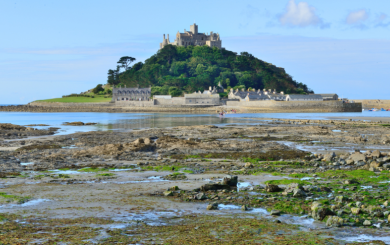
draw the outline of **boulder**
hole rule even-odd
[[[233,176],[227,175],[229,176],[224,177],[222,183],[224,185],[226,185],[236,187],[238,182],[238,176]]]
[[[371,157],[376,158],[380,158],[381,156],[381,152],[378,150],[374,150],[370,155]]]
[[[207,210],[217,210],[218,208],[218,203],[214,202],[215,203],[212,203],[207,206]]]
[[[359,184],[359,182],[355,179],[351,179],[350,180],[346,180],[345,179],[344,184],[350,185],[348,184]]]
[[[374,213],[378,212],[382,212],[382,208],[379,206],[371,205],[370,204],[367,208],[368,213],[373,215]]]
[[[266,186],[265,190],[268,192],[278,192],[282,190],[278,185],[270,184],[266,184]]]
[[[337,216],[329,216],[327,220],[326,225],[329,227],[339,227],[343,225],[344,221],[343,219]]]
[[[334,213],[328,208],[321,206],[317,206],[319,207],[314,208],[314,210],[312,210],[312,215],[313,219],[322,221],[327,215],[330,215]]]
[[[345,202],[347,198],[343,196],[336,196],[335,199],[336,202],[341,203]]]
[[[349,159],[353,160],[356,163],[360,161],[366,162],[367,158],[366,155],[363,154],[359,152],[354,152],[354,153],[350,155]]]
[[[293,197],[305,197],[308,195],[302,190],[297,188],[293,190]]]
[[[200,200],[202,200],[207,199],[206,195],[202,192],[199,193],[195,195],[195,199]]]
[[[290,184],[285,188],[285,192],[289,193],[293,193],[295,189],[299,189],[303,190],[303,186],[300,184],[296,183],[292,183]]]
[[[270,214],[276,216],[278,216],[282,213],[278,210],[271,210]]]
[[[164,196],[173,196],[173,192],[171,191],[164,191],[163,195],[164,193]]]
[[[371,221],[367,220],[366,219],[363,223],[364,226],[371,226],[372,225]]]
[[[353,214],[355,214],[356,215],[360,213],[361,209],[359,208],[351,208],[352,215]]]
[[[371,169],[372,168],[376,168],[374,169],[381,167],[383,164],[376,161],[372,161],[370,164]]]
[[[250,169],[254,167],[252,163],[248,162],[245,164],[245,168]]]
[[[323,186],[320,187],[321,192],[332,192],[332,190],[330,188]]]
[[[228,185],[218,184],[205,184],[200,187],[200,189],[202,192],[206,192],[210,190],[221,190],[226,189],[224,190],[229,190],[232,188]]]
[[[246,205],[242,205],[244,206],[241,206],[241,210],[244,211],[248,211],[248,207]]]

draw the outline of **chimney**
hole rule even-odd
[[[284,95],[284,92],[282,91],[279,93],[282,95]]]
[[[209,85],[209,91],[213,90],[212,89],[211,85],[210,87]]]
[[[137,84],[137,89],[139,89],[139,84]]]

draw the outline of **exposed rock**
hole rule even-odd
[[[371,226],[372,225],[371,221],[367,220],[366,219],[363,223],[364,226]]]
[[[202,200],[207,199],[206,195],[202,192],[197,194],[196,193],[195,198],[198,200]]]
[[[360,213],[361,209],[359,208],[351,208],[352,215],[353,214],[355,214],[356,215]]]
[[[351,154],[350,159],[354,161],[356,163],[360,161],[361,161],[365,162],[367,159],[366,155],[363,154],[359,152],[354,152],[356,153]]]
[[[225,185],[236,187],[238,182],[238,176],[227,176],[223,178],[222,184]]]
[[[278,185],[270,184],[266,184],[266,186],[265,190],[268,192],[278,192],[282,190]]]
[[[293,190],[293,197],[304,197],[308,195],[302,190],[297,188]]]
[[[248,209],[249,208],[245,205],[241,206],[241,208],[242,211],[247,211]]]
[[[204,184],[206,185],[202,185],[200,188],[201,191],[206,192],[210,190],[221,190],[226,189],[224,190],[229,190],[232,188],[228,185],[218,184]]]
[[[278,216],[282,213],[278,210],[271,210],[270,214],[276,216]]]
[[[254,167],[252,163],[248,162],[245,164],[245,168],[250,169]]]
[[[327,220],[326,225],[329,227],[339,227],[343,225],[344,224],[344,220],[341,218],[337,216],[329,216]]]
[[[173,192],[171,191],[164,191],[163,195],[164,193],[164,196],[173,196]]]
[[[215,203],[212,203],[207,206],[207,210],[217,210],[218,208],[218,203],[214,202]]]

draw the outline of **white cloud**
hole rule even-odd
[[[346,19],[346,23],[352,25],[360,24],[366,20],[368,19],[368,14],[366,10],[364,9],[356,11],[354,11],[349,13]]]
[[[313,25],[311,26],[323,25],[323,23],[321,19],[316,13],[316,9],[308,4],[307,2],[300,2],[297,4],[294,0],[290,0],[287,5],[285,12],[280,16],[279,21],[282,25],[288,26],[305,27]]]

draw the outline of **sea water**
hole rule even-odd
[[[34,128],[43,129],[50,127],[58,127],[57,135],[91,131],[120,130],[122,131],[149,128],[158,128],[184,126],[205,125],[215,125],[222,126],[233,123],[237,125],[254,125],[259,124],[258,119],[267,119],[271,118],[282,119],[306,119],[310,120],[327,119],[337,117],[357,118],[360,117],[390,117],[390,112],[383,111],[373,112],[364,111],[362,112],[334,113],[246,113],[228,114],[221,118],[216,113],[212,114],[161,113],[116,113],[94,112],[52,112],[48,113],[34,112],[0,112],[0,123],[10,123],[19,125],[40,124],[45,124],[50,126],[34,126]],[[79,121],[86,123],[89,122],[97,123],[96,125],[80,126],[66,126],[62,124],[65,122],[74,122]]]

